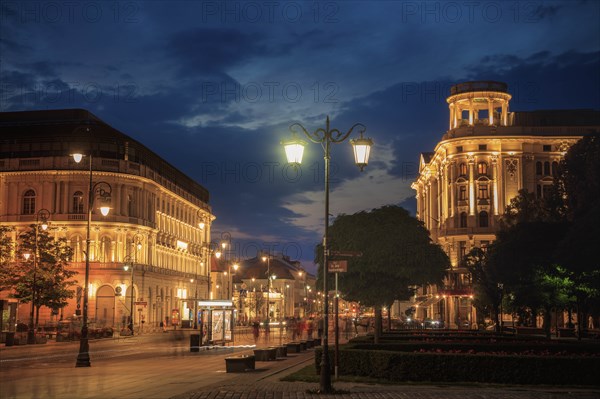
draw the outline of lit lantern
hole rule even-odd
[[[287,160],[288,163],[296,165],[300,165],[302,161],[304,147],[307,143],[294,137],[289,141],[280,143],[284,146]]]
[[[370,154],[370,150],[373,143],[372,139],[363,137],[361,132],[360,138],[356,139],[351,139],[350,142],[353,148],[355,161],[355,163],[363,172],[364,167],[368,165],[369,158]]]

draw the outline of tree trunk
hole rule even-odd
[[[499,305],[498,303],[494,303],[494,307],[495,327],[495,332],[499,333],[501,332],[500,319],[500,314]]]
[[[377,306],[373,309],[375,309],[375,313],[374,332],[374,343],[377,344],[380,342],[381,335],[382,317],[382,310],[381,306]]]
[[[390,331],[392,330],[391,325],[391,306],[389,306],[388,309],[387,317],[388,325],[388,330],[386,331]]]
[[[551,337],[551,309],[549,306],[545,306],[543,310],[543,327],[546,337],[546,338],[550,339]]]
[[[35,323],[36,328],[39,324],[39,315],[41,304],[40,306],[36,306]]]

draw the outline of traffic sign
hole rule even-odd
[[[337,251],[333,250],[331,251],[330,252],[331,256],[348,257],[360,257],[364,254],[362,252],[358,251]]]
[[[347,272],[347,260],[331,260],[329,261],[328,262],[328,272],[333,273],[343,272]]]
[[[148,303],[146,302],[148,301],[135,301],[134,304],[136,305],[140,305],[146,307]]]

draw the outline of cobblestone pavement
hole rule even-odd
[[[259,371],[254,372],[238,373],[235,379],[176,396],[171,399],[299,399],[322,398],[349,399],[566,399],[600,399],[600,389],[549,387],[522,386],[437,384],[419,385],[415,384],[393,385],[368,384],[349,382],[333,382],[335,394],[322,395],[318,393],[319,383],[314,383],[281,381],[281,378],[294,372],[314,361],[311,355],[302,363],[286,369],[264,373]]]
[[[248,385],[239,384],[215,387],[177,396],[172,399],[288,399],[321,398],[352,399],[494,399],[561,399],[565,398],[592,399],[600,398],[600,392],[586,389],[543,388],[505,387],[481,387],[417,385],[375,385],[348,383],[334,383],[337,394],[322,395],[317,392],[318,384],[312,383],[263,381]]]

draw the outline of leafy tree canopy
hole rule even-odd
[[[364,255],[348,259],[348,272],[339,274],[339,287],[346,300],[358,301],[367,306],[377,306],[388,305],[397,299],[407,299],[414,291],[414,286],[441,283],[446,270],[450,266],[448,257],[438,245],[432,243],[428,232],[421,223],[404,209],[397,206],[385,206],[368,212],[364,211],[349,215],[339,215],[329,230],[329,250],[360,251]],[[317,246],[317,260],[322,271],[322,246]]]

